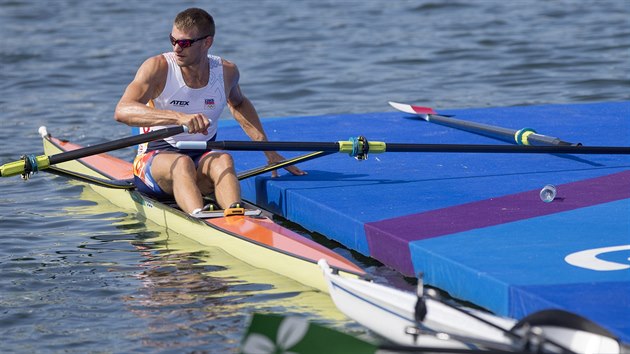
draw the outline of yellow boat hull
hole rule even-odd
[[[328,293],[327,285],[317,264],[318,259],[324,258],[334,267],[349,276],[357,276],[365,274],[361,269],[348,260],[319,244],[281,226],[266,217],[233,216],[210,219],[196,219],[177,209],[152,199],[133,189],[110,188],[97,184],[88,184],[92,189],[101,196],[122,209],[134,214],[141,221],[149,220],[160,226],[186,236],[204,246],[216,247],[256,268],[266,269],[297,281],[309,287]],[[131,163],[105,154],[101,154],[74,161],[65,162],[55,167],[60,170],[108,180],[131,178]],[[51,137],[45,137],[43,141],[45,154],[50,156],[62,152],[82,148],[77,145]]]

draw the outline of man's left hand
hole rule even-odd
[[[269,165],[270,164],[278,162],[285,160],[285,158],[281,155],[274,151],[270,152],[265,153],[267,157]],[[295,166],[296,165],[293,165],[285,167],[286,170],[292,174],[298,176],[305,175],[308,173]],[[278,177],[278,173],[277,170],[273,170],[272,173],[272,178],[274,178]]]

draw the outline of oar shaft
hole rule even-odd
[[[162,139],[178,134],[183,133],[185,129],[183,126],[177,126],[175,127],[170,127],[147,133],[133,136],[122,139],[99,144],[50,156],[49,157],[50,165],[52,165],[77,159],[110,151],[124,148],[155,140]]]
[[[527,137],[529,145],[536,146],[578,146],[583,145],[580,143],[572,143],[564,141],[556,137],[552,137],[535,133],[533,133]]]
[[[573,146],[569,145],[545,146],[483,145],[445,144],[416,144],[394,143],[388,143],[386,146],[386,152],[422,152],[445,153],[513,153],[536,154],[630,154],[630,147],[586,146]]]
[[[519,135],[519,131],[511,129],[490,125],[463,120],[439,115],[429,114],[426,120],[433,123],[473,133],[490,137],[512,143],[516,143],[521,145],[544,146],[572,146],[581,145],[563,141],[556,137],[552,137],[536,133],[530,130],[522,130],[523,134]]]
[[[330,151],[326,152],[322,151],[315,151],[302,155],[292,158],[287,159],[274,163],[260,167],[241,172],[237,176],[238,180],[241,180],[259,175],[267,172],[286,167],[299,163],[305,162],[313,159],[329,155],[338,152],[336,151]]]
[[[390,101],[389,104],[396,109],[408,113],[418,115],[425,121],[480,135],[485,136],[520,145],[545,146],[578,146],[582,144],[578,143],[572,143],[560,140],[559,138],[538,134],[534,130],[527,128],[516,130],[458,119],[448,116],[439,115],[431,107],[424,107],[400,103]]]
[[[45,155],[35,156],[30,155],[25,157],[21,160],[8,163],[0,166],[0,176],[5,177],[19,175],[28,175],[30,172],[45,169],[53,165],[77,159],[139,144],[169,137],[187,131],[186,127],[182,126],[176,126],[134,136],[79,149],[65,152],[50,156]]]
[[[210,141],[205,144],[205,149],[244,151],[318,151],[341,152],[342,148],[339,142],[293,142],[285,141],[281,142],[259,141]]]
[[[540,146],[504,145],[480,145],[458,144],[426,144],[404,143],[389,143],[374,141],[370,141],[368,153],[399,152],[421,152],[444,153],[526,153],[549,154],[630,154],[630,147],[585,146],[565,145]],[[295,142],[285,141],[281,142],[257,141],[212,141],[198,145],[198,148],[204,149],[247,151],[318,151],[347,153],[351,154],[355,151],[363,151],[363,145],[356,148],[355,144],[362,144],[362,142],[345,141],[331,142]],[[188,148],[193,147],[189,144]]]
[[[351,154],[358,150],[356,144],[361,144],[363,143],[350,141],[326,142],[297,142],[285,141],[281,142],[259,141],[210,141],[208,142],[181,142],[177,144],[177,148],[184,149],[228,150],[239,151],[309,151],[334,152],[346,153]],[[378,153],[385,152],[385,142],[369,142],[370,152]]]

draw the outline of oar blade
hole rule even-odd
[[[394,108],[400,111],[407,113],[420,115],[423,119],[427,120],[426,119],[425,115],[436,114],[438,113],[430,107],[425,107],[406,104],[389,101],[388,103]]]
[[[302,317],[267,314],[254,314],[243,340],[240,353],[260,353],[264,352],[273,353],[282,351],[306,354],[311,353],[315,354],[324,353],[374,353],[379,349],[375,345],[353,336],[309,321]]]

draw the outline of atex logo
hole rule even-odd
[[[173,100],[169,102],[170,105],[181,106],[187,106],[189,105],[189,101]]]

